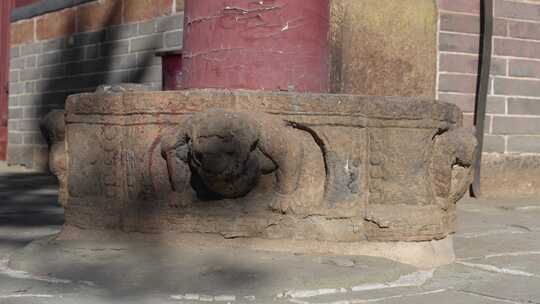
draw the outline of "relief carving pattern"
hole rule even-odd
[[[284,212],[289,208],[286,204],[287,199],[298,189],[304,146],[296,144],[302,141],[283,121],[261,113],[255,115],[249,113],[224,111],[216,109],[194,115],[173,134],[165,136],[162,143],[162,153],[167,162],[167,167],[173,191],[181,194],[192,185],[199,196],[234,199],[244,196],[255,187],[261,175],[275,174],[274,190],[282,199],[276,200],[272,208]]]
[[[461,112],[453,105],[422,101],[333,95],[298,95],[287,93],[208,91],[162,92],[117,91],[72,96],[68,99],[66,112],[52,112],[44,121],[44,131],[51,144],[51,170],[60,180],[60,201],[64,207],[70,202],[77,202],[66,216],[66,222],[93,228],[118,227],[127,231],[151,231],[174,230],[185,232],[217,233],[227,237],[245,237],[311,239],[329,241],[419,241],[443,238],[454,231],[455,211],[454,205],[465,193],[471,181],[476,142],[471,133],[461,126]],[[94,135],[101,153],[91,153],[98,171],[88,170],[84,178],[100,179],[103,193],[92,193],[91,197],[71,196],[67,189],[67,176],[79,176],[68,167],[66,151],[85,143],[84,138],[72,136],[66,144],[65,129]],[[99,208],[92,207],[100,201],[113,202],[119,223],[101,227]],[[72,161],[84,162],[86,155],[73,155]]]

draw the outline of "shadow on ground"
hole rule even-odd
[[[319,256],[274,253],[235,249],[211,248],[190,243],[174,243],[154,237],[150,241],[143,233],[132,239],[116,238],[116,233],[111,231],[102,232],[96,241],[59,240],[54,237],[60,230],[64,222],[63,210],[57,202],[57,183],[54,177],[47,174],[32,172],[9,172],[5,169],[0,171],[0,258],[9,256],[8,268],[0,269],[0,295],[13,295],[14,290],[31,290],[28,294],[37,292],[52,295],[50,299],[28,299],[38,303],[139,303],[144,298],[163,303],[170,301],[170,295],[198,294],[215,296],[234,295],[240,300],[256,294],[258,300],[270,300],[280,292],[293,288],[304,288],[311,289],[340,287],[372,282],[376,280],[396,280],[401,274],[413,271],[412,267],[384,259],[360,257],[350,260],[351,267],[340,267],[328,262]],[[77,295],[77,301],[68,300],[69,295]],[[18,271],[22,271],[28,275],[22,277]]]
[[[80,241],[56,241],[55,237],[64,223],[64,213],[58,202],[58,185],[55,177],[48,174],[14,169],[0,166],[0,259],[10,257],[7,270],[0,264],[0,297],[10,294],[21,286],[33,286],[33,290],[42,290],[46,294],[59,295],[79,292],[95,300],[115,303],[159,294],[166,299],[172,294],[193,292],[219,295],[229,292],[249,295],[258,288],[276,285],[293,276],[290,271],[277,271],[274,267],[274,257],[262,257],[255,253],[242,253],[242,257],[233,251],[224,253],[201,249],[190,245],[184,246],[172,245],[157,239],[132,241],[109,241],[115,237],[104,231],[103,241],[86,242]],[[37,279],[36,276],[55,282],[57,278],[68,282],[53,283]],[[293,270],[297,262],[289,262]],[[16,271],[22,271],[28,275],[22,275]]]
[[[288,290],[340,290],[333,294],[317,296],[307,299],[305,303],[334,302],[339,299],[349,303],[379,302],[384,304],[409,302],[426,303],[540,303],[540,243],[538,217],[540,213],[539,200],[483,201],[463,200],[459,205],[459,229],[454,238],[457,257],[456,263],[438,269],[424,280],[418,281],[418,272],[411,267],[387,260],[363,257],[330,257],[262,252],[236,249],[205,248],[192,243],[172,244],[164,240],[151,241],[143,239],[116,240],[112,232],[102,232],[102,238],[94,241],[58,240],[50,237],[59,232],[64,221],[62,208],[57,204],[57,185],[54,177],[42,173],[9,171],[0,169],[0,303],[56,304],[61,303],[203,303],[204,301],[175,301],[170,295],[207,295],[211,296],[234,295],[237,303],[249,303],[252,295],[257,297],[253,303],[272,303],[278,293]],[[10,256],[8,268],[4,267],[1,259]],[[289,299],[284,298],[276,300],[283,303]],[[361,286],[355,292],[351,286]],[[396,288],[389,288],[393,281]],[[41,294],[48,298],[36,298]]]
[[[62,208],[58,205],[57,183],[54,177],[45,173],[31,172],[11,172],[9,173],[0,173],[0,227],[26,227],[55,226],[62,225],[64,221]]]

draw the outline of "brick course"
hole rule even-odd
[[[480,8],[480,2],[477,0],[439,0],[438,3],[440,11],[445,11],[458,12],[470,14],[479,14]]]
[[[513,21],[509,21],[509,36],[512,37],[526,39],[540,40],[540,27],[537,23],[525,22],[520,22],[511,20]]]
[[[508,152],[521,153],[540,153],[540,136],[511,136],[508,140]]]
[[[523,115],[540,115],[540,99],[535,99],[513,98],[508,98],[508,114]]]
[[[540,59],[540,41],[529,41],[507,38],[496,38],[494,41],[494,55],[505,56],[518,57]]]
[[[520,2],[516,1],[502,0],[495,0],[494,6],[495,16],[500,17],[533,21],[540,22],[540,10],[537,3],[530,3],[522,1]]]
[[[494,40],[490,85],[485,126],[485,135],[484,152],[509,153],[540,153],[540,2],[520,0],[494,0]],[[464,111],[466,121],[472,118],[474,112],[475,88],[477,83],[480,22],[479,17],[480,0],[438,0],[440,12],[439,55],[439,79],[438,96],[439,100],[456,104]]]
[[[35,20],[24,20],[11,24],[11,44],[19,44],[26,43],[34,41],[34,32]]]
[[[173,3],[174,0],[124,0],[123,14],[124,22],[134,22],[151,19],[160,16],[167,15],[172,13]]]
[[[70,8],[60,11],[51,13],[37,18],[36,23],[36,29],[35,31],[37,40],[44,40],[58,37],[62,37],[73,34],[76,30],[76,17],[75,19],[76,10]]]
[[[538,61],[523,59],[509,59],[509,76],[520,77],[524,77],[535,78],[540,79],[540,60]]]
[[[441,51],[450,52],[467,53],[475,55],[478,54],[479,46],[479,42],[478,35],[467,35],[456,33],[449,33],[445,32],[439,34],[439,50]]]
[[[534,79],[536,80],[528,79],[523,79],[501,78],[496,78],[495,80],[494,93],[498,95],[513,96],[519,96],[540,97],[540,79]]]
[[[103,0],[89,3],[14,23],[11,53],[10,78],[8,163],[25,165],[31,167],[38,167],[44,164],[35,163],[43,159],[47,151],[45,142],[40,133],[39,124],[41,117],[53,109],[63,108],[66,97],[70,94],[92,90],[98,85],[107,83],[134,82],[143,83],[155,89],[161,88],[161,59],[155,56],[156,49],[166,46],[181,46],[181,40],[183,22],[182,1],[176,1],[173,8],[173,0]]]

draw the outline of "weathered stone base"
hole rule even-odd
[[[65,113],[52,113],[44,121],[45,130],[52,142],[51,149],[57,151],[51,162],[51,167],[60,180],[60,200],[65,209],[65,223],[86,230],[117,230],[127,233],[192,233],[213,234],[228,239],[302,240],[316,242],[419,242],[443,239],[455,231],[455,204],[467,190],[472,176],[471,168],[476,142],[470,130],[462,128],[462,114],[456,105],[412,98],[233,90],[194,90],[159,92],[126,89],[126,85],[68,97]]]
[[[484,154],[482,158],[481,179],[481,186],[482,196],[489,198],[503,198],[510,197],[514,198],[523,197],[540,197],[540,155],[522,154],[505,154],[491,153],[489,154]]]
[[[440,240],[416,242],[326,242],[302,240],[273,240],[257,238],[241,238],[229,239],[213,234],[181,234],[170,232],[157,234],[137,233],[123,233],[118,231],[102,230],[84,230],[71,226],[66,226],[56,239],[59,240],[100,241],[120,241],[157,240],[167,243],[189,244],[194,246],[224,248],[239,248],[262,251],[287,252],[307,254],[362,256],[380,257],[411,265],[421,269],[428,269],[452,263],[455,259],[452,235]]]

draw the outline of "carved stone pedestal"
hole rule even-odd
[[[462,114],[456,106],[432,101],[402,98],[235,91],[197,90],[165,92],[126,91],[71,95],[66,103],[65,172],[57,173],[61,181],[67,226],[96,230],[111,229],[127,232],[162,233],[200,233],[220,236],[227,239],[240,238],[332,243],[333,248],[360,246],[366,241],[430,241],[444,239],[455,230],[455,204],[467,190],[471,177],[471,166],[476,144],[473,136],[462,129]]]

